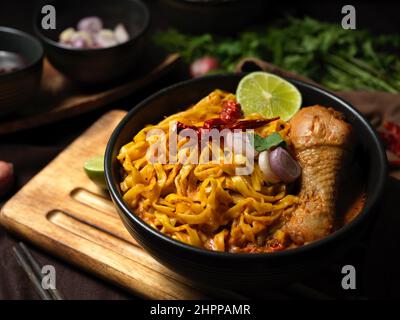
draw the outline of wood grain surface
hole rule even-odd
[[[67,148],[5,204],[0,214],[0,223],[14,233],[55,255],[135,293],[145,298],[158,299],[197,299],[211,296],[236,297],[235,293],[218,290],[200,289],[158,263],[139,246],[126,230],[119,218],[107,194],[89,180],[83,170],[83,164],[86,159],[103,153],[109,137],[115,127],[125,114],[125,111],[116,110],[107,113]]]
[[[155,61],[151,61],[143,65],[140,70],[134,72],[132,76],[123,82],[107,88],[93,88],[91,89],[79,87],[67,79],[63,74],[58,71],[45,59],[41,87],[36,100],[32,102],[32,105],[26,107],[22,115],[12,117],[0,118],[0,134],[6,134],[43,125],[64,119],[96,109],[106,105],[118,99],[123,98],[154,81],[167,72],[175,65],[179,58],[179,54],[172,54],[159,58]]]

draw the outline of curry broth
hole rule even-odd
[[[337,211],[335,225],[334,230],[340,229],[343,226],[348,224],[356,218],[361,212],[365,206],[366,201],[365,180],[363,177],[361,168],[357,163],[353,163],[348,170],[348,174],[344,177],[338,192],[337,207]]]

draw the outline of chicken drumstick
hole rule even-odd
[[[289,234],[292,241],[299,245],[314,241],[324,237],[331,232],[335,213],[335,202],[338,185],[347,155],[350,150],[351,126],[343,120],[342,114],[332,109],[316,105],[302,109],[290,120],[291,128],[290,137],[294,147],[295,154],[302,168],[301,188],[299,196],[301,201],[294,207],[291,217],[284,227],[285,232]]]

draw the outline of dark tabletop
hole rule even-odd
[[[114,108],[124,109],[128,110],[145,97],[168,85],[183,79],[187,76],[180,67],[173,72],[142,90],[125,99],[114,103],[94,112],[75,118],[72,126],[69,120],[35,129],[5,136],[0,136],[0,160],[12,162],[15,166],[16,178],[16,185],[12,192],[4,198],[0,199],[0,206],[70,143],[105,112]],[[42,265],[47,264],[55,266],[57,274],[57,288],[69,299],[130,299],[134,296],[112,285],[105,282],[37,249],[32,247],[33,254]],[[25,274],[17,263],[12,253],[12,247],[19,241],[0,227],[0,299],[39,299]],[[399,277],[394,281],[381,282],[382,278],[388,277],[386,273],[382,274],[382,269],[390,266],[389,271],[396,275],[400,269],[393,256],[384,252],[378,255],[364,255],[362,259],[369,261],[366,274],[368,286],[366,291],[369,296],[394,297],[400,284]],[[15,27],[30,32],[31,28],[32,14],[36,1],[25,0],[16,0],[10,1],[4,0],[1,5],[0,14],[0,25]],[[394,12],[398,15],[398,10],[382,7],[379,12],[367,8],[363,8],[364,15],[359,14],[361,25],[368,26],[378,31],[398,31],[399,19],[392,19]],[[388,242],[381,245],[391,249],[390,236],[396,237],[395,227],[399,219],[394,218],[392,227],[388,228],[384,225],[377,224],[372,236]],[[323,10],[327,20],[337,19],[338,14],[334,14],[330,11],[308,4],[308,11],[315,16],[320,17],[318,10]],[[156,0],[148,2],[154,12],[157,22],[160,16],[157,10]],[[393,203],[384,208],[382,214],[389,214],[397,206]],[[399,185],[393,178],[390,183]],[[380,250],[375,247],[371,250]],[[373,12],[374,18],[370,19]]]

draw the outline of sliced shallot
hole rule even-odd
[[[273,183],[277,183],[281,181],[281,180],[272,170],[269,161],[269,153],[271,153],[267,150],[260,152],[258,160],[259,166],[264,175],[268,182]]]
[[[289,154],[289,152],[282,147],[278,147],[269,152],[269,162],[272,172],[276,174],[284,183],[290,183],[298,179],[301,174],[301,168],[297,161]]]

